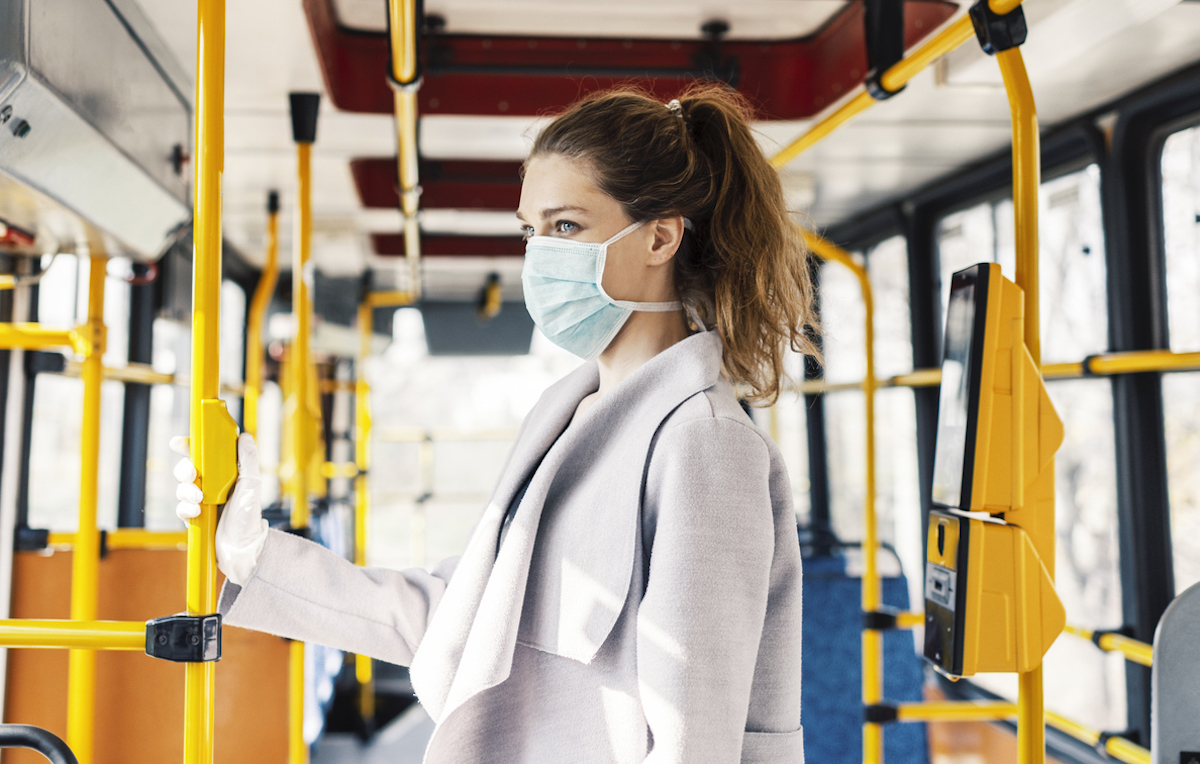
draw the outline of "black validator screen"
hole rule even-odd
[[[932,497],[934,503],[943,507],[969,509],[979,389],[984,320],[986,316],[987,264],[981,264],[954,274],[946,317],[944,355],[942,366]]]

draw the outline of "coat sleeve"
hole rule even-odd
[[[686,421],[662,432],[651,456],[644,506],[653,529],[645,593],[638,614],[638,680],[652,741],[646,764],[727,764],[740,761],[754,674],[767,607],[774,542],[773,510],[769,488],[769,455],[762,437],[748,425],[729,419],[709,418]]]
[[[449,581],[458,558],[443,562],[431,572],[420,568],[400,571],[359,567],[315,543],[272,529],[252,577],[241,587],[227,581],[222,591],[218,608],[225,623],[298,640],[314,642],[401,665],[409,665]]]

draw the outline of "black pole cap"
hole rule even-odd
[[[267,201],[267,210],[269,214],[277,213],[280,209],[280,200],[278,191],[272,190],[268,192]]]
[[[320,94],[314,93],[293,92],[289,94],[294,142],[299,143],[314,143],[316,138],[317,117],[320,99]]]

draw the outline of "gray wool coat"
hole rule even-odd
[[[253,575],[244,586],[225,585],[219,607],[227,623],[409,665],[417,695],[437,724],[424,759],[431,764],[500,763],[774,764],[803,762],[801,715],[801,562],[789,483],[779,452],[741,409],[729,384],[721,378],[721,343],[714,331],[685,339],[644,364],[572,423],[578,402],[599,387],[597,365],[590,362],[548,389],[526,419],[492,498],[462,555],[430,571],[358,568],[314,543],[272,530]],[[528,487],[500,541],[505,515],[528,478]]]

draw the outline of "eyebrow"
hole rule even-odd
[[[572,211],[587,212],[584,208],[576,206],[561,206],[559,207],[543,209],[540,216],[544,219],[549,218],[564,211]],[[516,217],[523,221],[524,219],[520,212],[516,212]]]

